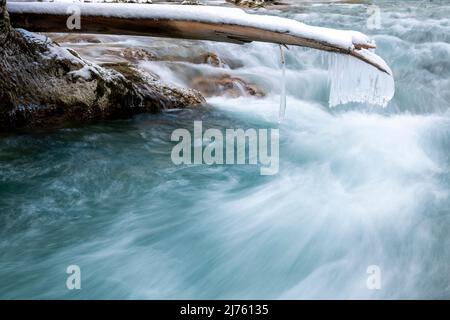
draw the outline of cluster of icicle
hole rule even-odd
[[[392,98],[395,91],[395,86],[392,74],[388,74],[351,56],[337,53],[328,54],[329,59],[328,63],[329,69],[330,85],[329,106],[333,107],[340,104],[345,104],[351,102],[368,103],[385,107]]]
[[[330,85],[329,106],[334,107],[341,104],[346,104],[351,102],[364,103],[386,107],[389,101],[393,98],[395,91],[395,85],[393,75],[388,65],[371,51],[365,50],[364,55],[369,55],[379,63],[389,74],[381,71],[375,67],[364,62],[352,56],[338,53],[323,53],[322,58],[326,57],[328,60],[328,64]],[[282,44],[280,46],[281,82],[280,104],[279,113],[279,120],[280,122],[285,118],[286,100],[285,57]]]

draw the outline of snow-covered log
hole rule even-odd
[[[365,35],[356,31],[350,31],[311,26],[295,20],[272,16],[249,14],[241,9],[209,6],[119,4],[103,3],[99,4],[89,3],[8,3],[12,26],[38,32],[71,32],[150,36],[219,41],[237,43],[244,43],[254,41],[309,47],[321,50],[351,55],[369,64],[386,73],[391,74],[389,67],[381,58],[369,50],[375,48],[375,44]],[[75,5],[81,13],[80,29],[68,29],[66,21],[73,11]]]

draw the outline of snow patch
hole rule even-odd
[[[76,71],[72,71],[67,74],[74,79],[79,79],[79,78],[89,81],[93,79],[94,75],[98,75],[98,71],[94,68],[91,66],[87,65],[82,68]]]

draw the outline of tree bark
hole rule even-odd
[[[201,104],[206,101],[197,91],[170,86],[159,81],[150,75],[135,69],[130,65],[111,66],[110,70],[91,63],[81,58],[76,52],[62,48],[48,38],[19,29],[15,30],[10,26],[8,13],[6,9],[6,0],[0,0],[0,77],[0,130],[23,127],[47,127],[60,125],[70,121],[82,121],[94,119],[125,117],[142,112],[154,112],[167,108],[177,108]]]

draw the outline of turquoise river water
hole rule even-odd
[[[269,44],[254,43],[243,45],[122,37],[103,37],[102,44],[82,43],[67,44],[98,63],[107,58],[106,48],[142,47],[162,55],[187,57],[208,51],[214,52],[231,66],[222,68],[180,61],[141,62],[140,66],[175,84],[188,85],[192,76],[227,73],[255,83],[268,94],[263,98],[222,96],[209,98],[207,107],[140,115],[130,119],[69,126],[65,128],[8,134],[0,137],[0,298],[59,298],[212,299],[235,298],[299,299],[308,298],[450,298],[450,2],[442,1],[368,1],[377,7],[355,2],[292,2],[292,6],[267,10],[271,14],[293,18],[315,25],[362,31],[372,36],[378,44],[377,53],[385,59],[393,70],[396,82],[395,97],[386,108],[357,104],[328,108],[329,83],[323,53],[294,47],[286,51],[287,110],[285,121],[278,123],[280,84],[279,47]],[[203,128],[280,128],[280,167],[277,175],[261,176],[255,165],[173,165],[170,156],[173,145],[169,137],[176,128],[192,129],[194,120],[203,120]],[[66,267],[77,264],[81,270],[81,290],[68,290]],[[372,265],[379,266],[381,284],[378,291],[367,287],[367,268]],[[367,21],[374,9],[380,10],[379,24],[369,29]]]

